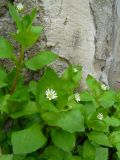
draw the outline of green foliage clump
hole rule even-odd
[[[11,33],[11,35],[18,43],[20,47],[20,53],[19,57],[16,56],[14,47],[4,38],[0,36],[0,58],[5,58],[9,59],[13,62],[15,67],[8,73],[4,68],[0,67],[0,160],[120,160],[120,92],[115,92],[99,82],[89,74],[86,80],[89,89],[80,92],[76,92],[80,84],[82,68],[79,66],[70,65],[60,77],[50,67],[46,67],[48,64],[61,57],[50,51],[42,51],[26,61],[24,58],[24,53],[33,46],[40,36],[43,30],[41,26],[34,26],[33,21],[36,15],[36,11],[35,9],[29,14],[22,16],[11,3],[9,5],[9,12],[17,26],[17,33]],[[33,71],[37,71],[44,68],[44,75],[37,81],[33,80],[26,84],[25,83],[25,78],[23,73],[23,69],[28,69]]]

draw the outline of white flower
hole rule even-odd
[[[18,11],[22,11],[24,7],[22,3],[18,3],[17,6]]]
[[[97,118],[97,119],[102,120],[104,119],[102,118],[104,118],[102,113],[98,113]]]
[[[55,99],[57,98],[57,94],[55,90],[51,89],[47,88],[49,89],[47,89],[45,95],[46,93],[46,98],[50,100]]]
[[[74,73],[78,72],[78,69],[77,68],[73,68]]]
[[[80,102],[80,97],[79,93],[76,93],[75,96],[75,100],[78,102]]]
[[[104,84],[102,84],[101,87],[101,89],[105,91],[108,90],[108,86],[107,86]]]

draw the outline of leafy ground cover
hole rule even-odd
[[[42,51],[27,60],[24,57],[25,52],[33,46],[40,36],[43,30],[41,26],[34,26],[33,21],[36,16],[36,11],[34,8],[31,13],[23,16],[21,12],[24,7],[20,4],[16,7],[9,3],[9,11],[12,18],[16,25],[17,31],[14,33],[10,33],[13,38],[20,46],[20,54],[17,58],[14,48],[8,40],[0,36],[0,58],[5,58],[9,59],[13,62],[14,66],[12,70],[8,73],[2,66],[0,69],[0,160],[120,160],[120,92],[115,92],[99,82],[93,77],[90,74],[86,79],[87,89],[77,92],[82,76],[82,67],[70,64],[61,76],[58,76],[56,72],[47,65],[60,57],[56,54],[50,51]],[[38,81],[32,80],[26,85],[25,80],[23,69],[28,69],[33,71],[37,71],[43,69],[44,72],[42,77]]]

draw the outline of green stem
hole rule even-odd
[[[12,87],[10,93],[12,95],[14,93],[17,83],[21,69],[23,60],[24,58],[24,50],[22,47],[21,51],[17,65],[16,69],[17,67],[16,72],[16,73]]]

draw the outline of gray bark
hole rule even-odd
[[[116,0],[116,2],[114,6],[114,18],[113,29],[112,44],[112,55],[113,59],[110,67],[108,75],[108,79],[109,83],[111,86],[112,87],[116,89],[119,89],[120,87],[120,0]]]

